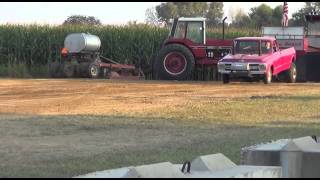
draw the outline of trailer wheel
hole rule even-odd
[[[89,70],[88,68],[89,72],[89,76],[92,78],[99,78],[100,76],[100,66],[95,63],[91,63],[89,66]]]
[[[75,68],[74,64],[73,64],[69,61],[67,61],[63,63],[63,73],[65,77],[70,78],[74,77],[75,73]]]
[[[55,78],[59,77],[60,73],[59,74],[60,69],[60,65],[59,62],[55,61],[49,64],[49,77],[51,78]]]
[[[195,62],[194,57],[192,53],[189,49],[182,45],[178,44],[171,44],[167,45],[161,49],[154,65],[154,70],[159,79],[164,80],[188,80],[192,74],[194,67]]]
[[[222,79],[224,84],[226,84],[230,82],[230,75],[228,74],[222,74]]]
[[[296,82],[297,74],[296,67],[294,63],[291,63],[291,66],[289,70],[285,71],[285,75],[286,75],[285,81],[288,83],[294,83]]]
[[[263,78],[263,82],[266,84],[270,84],[272,81],[272,70],[270,67],[266,73]]]
[[[79,77],[88,78],[90,78],[88,68],[89,70],[89,67],[90,63],[85,62],[81,62],[77,67],[77,72]]]

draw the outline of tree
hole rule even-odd
[[[206,17],[208,20],[208,25],[211,26],[215,26],[221,23],[221,19],[223,18],[223,2],[211,2],[209,6],[208,13],[207,11]]]
[[[273,9],[272,16],[272,24],[270,25],[275,26],[280,26],[282,25],[281,21],[282,23],[283,9],[283,5],[280,5],[278,6]]]
[[[100,20],[95,18],[96,17],[91,16],[75,15],[71,15],[73,16],[69,16],[63,23],[63,25],[75,25],[73,24],[82,25],[101,25],[101,24]]]
[[[170,19],[173,18],[177,17],[178,13],[178,10],[176,5],[171,2],[167,2],[169,3],[161,3],[160,5],[156,6],[156,10],[158,17],[160,21],[164,21],[167,25],[168,24]]]
[[[238,27],[243,27],[247,26],[248,27],[252,23],[249,17],[244,11],[244,10],[240,8],[236,10],[235,10],[232,12],[230,12],[231,20],[232,18],[232,24],[229,26]]]
[[[158,17],[158,15],[156,9],[153,7],[149,8],[148,8],[145,13],[146,18],[145,20],[147,24],[155,25],[159,25],[160,21]]]
[[[223,15],[223,2],[213,2],[209,3],[205,2],[169,2],[167,3],[162,3],[154,8],[156,9],[158,21],[164,21],[167,25],[169,21],[169,20],[176,17],[205,17],[208,19],[208,23],[214,25],[218,24],[221,20]]]
[[[173,2],[174,5],[176,5],[178,11],[178,15],[181,17],[194,17],[201,16],[201,17],[205,16],[206,12],[208,8],[208,4],[205,2]]]
[[[305,6],[302,8],[297,12],[292,14],[292,19],[290,19],[289,23],[295,26],[304,26],[306,22],[305,17],[306,14],[309,14],[313,12],[318,13],[320,13],[320,2],[306,2]]]
[[[272,25],[272,23],[273,9],[269,6],[265,4],[261,4],[261,5],[257,7],[251,8],[251,13],[250,11],[249,16],[254,25],[259,28],[263,26],[270,25]]]

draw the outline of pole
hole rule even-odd
[[[223,20],[223,41],[225,38],[225,21],[227,18],[226,16]]]

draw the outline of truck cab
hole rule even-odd
[[[294,63],[295,59],[296,53],[293,47],[286,49],[282,50],[280,49],[276,39],[272,37],[242,37],[234,39],[233,53],[228,55],[221,59],[218,63],[218,72],[222,74],[222,78],[224,83],[229,83],[230,79],[248,79],[263,80],[267,84],[271,83],[273,77],[281,74],[282,73],[286,74],[285,78],[287,82],[295,82],[296,76],[296,71]]]

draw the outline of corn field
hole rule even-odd
[[[0,75],[11,75],[1,71],[5,70],[26,71],[39,73],[41,67],[44,75],[45,73],[47,64],[53,60],[60,58],[60,51],[63,47],[65,37],[70,33],[76,33],[87,32],[98,36],[101,40],[101,52],[103,56],[113,59],[121,63],[126,63],[131,64],[140,61],[148,65],[157,54],[163,42],[169,33],[169,29],[141,24],[136,25],[114,26],[60,26],[38,25],[0,25],[0,66]],[[226,39],[242,36],[251,36],[260,34],[258,30],[244,29],[226,28]],[[207,29],[207,38],[222,38],[222,28]]]

